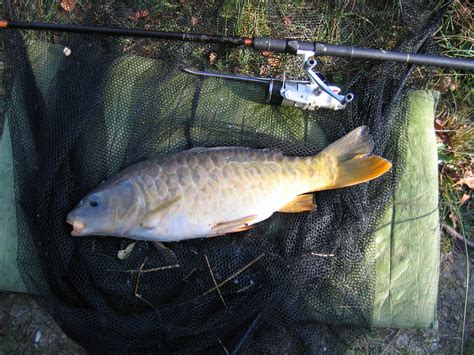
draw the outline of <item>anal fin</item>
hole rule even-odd
[[[295,199],[291,201],[284,206],[278,210],[278,212],[289,213],[294,213],[306,211],[311,211],[315,207],[313,203],[313,195],[311,194],[301,194],[303,195],[298,195]]]
[[[257,215],[250,215],[241,218],[229,221],[223,222],[218,223],[213,226],[212,227],[213,232],[212,236],[217,236],[229,233],[233,233],[245,231],[253,228],[252,222],[256,219]]]

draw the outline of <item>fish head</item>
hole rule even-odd
[[[128,181],[123,181],[118,183],[98,188],[87,195],[80,201],[72,211],[68,213],[66,221],[74,227],[70,235],[74,236],[102,235],[119,236],[123,236],[133,222],[135,212],[140,201],[135,192],[132,184]]]

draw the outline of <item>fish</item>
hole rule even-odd
[[[318,191],[342,188],[366,182],[381,176],[391,168],[391,163],[382,157],[371,154],[374,148],[374,142],[367,126],[361,126],[329,145],[318,154],[311,156],[287,156],[275,148],[256,149],[244,147],[226,147],[196,148],[145,160],[131,165],[100,185],[80,200],[76,207],[67,214],[66,220],[72,227],[71,236],[114,236],[160,243],[219,236],[249,230],[258,223],[271,217],[275,212],[296,213],[314,210],[313,193]]]

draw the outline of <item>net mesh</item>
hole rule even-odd
[[[400,64],[351,61],[340,58],[322,59],[317,66],[331,80],[343,85],[343,92],[356,92],[356,99],[343,111],[306,111],[264,105],[265,91],[260,85],[192,76],[179,71],[181,65],[259,75],[298,78],[303,74],[299,58],[221,46],[87,35],[3,31],[7,53],[8,117],[12,140],[19,239],[19,267],[27,287],[49,311],[70,337],[92,352],[152,352],[183,353],[196,352],[263,353],[316,352],[339,349],[357,338],[371,323],[375,276],[373,232],[397,185],[404,163],[406,116],[404,98],[409,88],[422,87],[430,71],[413,76],[413,68]],[[149,242],[137,242],[124,260],[116,255],[133,241],[108,237],[72,238],[65,217],[78,200],[104,180],[136,161],[197,146],[223,146],[274,147],[289,155],[311,155],[359,125],[368,125],[375,140],[375,153],[391,160],[394,169],[377,180],[350,188],[316,193],[317,208],[311,213],[277,214],[249,231],[224,237],[167,244],[177,258],[157,251]],[[37,12],[5,1],[5,18],[17,18],[15,10],[35,20],[42,20],[235,35],[267,35],[432,53],[431,36],[442,13],[431,1],[401,2],[378,1],[352,2],[295,2],[287,5],[279,1],[253,2],[232,0],[222,1],[145,2],[139,9],[126,2],[95,2],[61,15]],[[65,46],[71,50],[70,56],[63,53]]]

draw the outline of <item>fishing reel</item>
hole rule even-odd
[[[353,94],[340,95],[341,88],[335,86],[326,84],[324,77],[312,69],[316,66],[316,59],[310,58],[310,54],[305,52],[299,52],[303,57],[303,68],[309,80],[292,80],[269,78],[255,77],[227,74],[202,71],[193,70],[188,68],[182,68],[187,73],[203,76],[220,78],[265,84],[267,88],[266,102],[270,104],[299,108],[312,111],[319,108],[323,108],[335,110],[344,109],[354,98]]]

